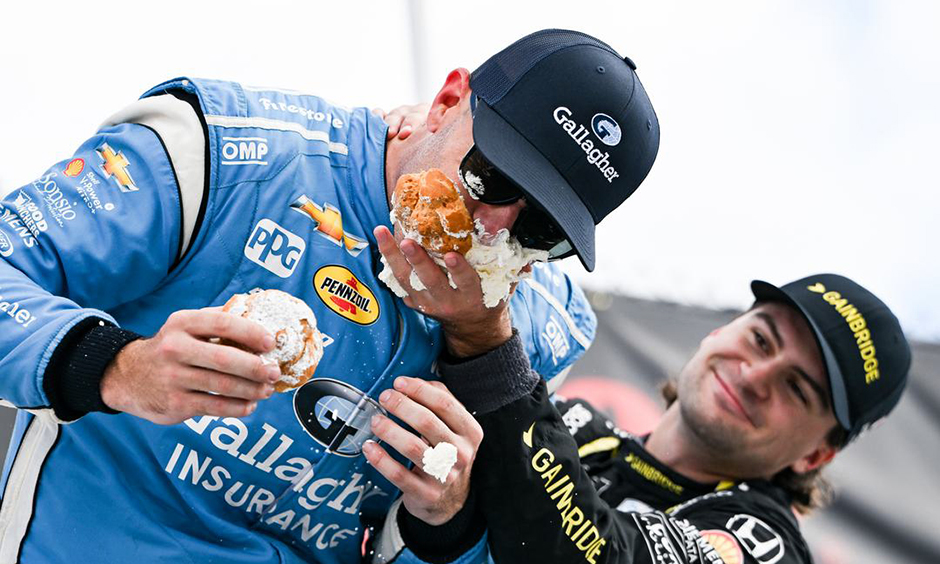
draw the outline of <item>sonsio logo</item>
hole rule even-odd
[[[81,174],[84,169],[85,163],[82,158],[75,158],[68,163],[65,168],[63,172],[66,176],[71,177],[76,177]]]
[[[355,457],[361,454],[363,445],[366,440],[373,437],[370,426],[371,418],[378,413],[387,414],[381,406],[358,389],[341,381],[330,379],[312,379],[295,392],[294,398],[294,411],[299,423],[312,438],[326,448],[328,452],[345,457]]]
[[[58,176],[56,172],[51,172],[33,182],[33,186],[40,192],[50,214],[60,227],[64,225],[64,222],[72,220],[77,216],[68,198],[62,191],[54,178]]]
[[[317,233],[325,239],[338,246],[344,246],[346,250],[351,256],[356,257],[369,245],[364,238],[346,234],[343,229],[341,212],[334,206],[328,203],[321,206],[312,201],[306,195],[302,195],[290,204],[291,209],[303,214],[314,222]]]
[[[268,162],[263,159],[268,152],[267,139],[258,137],[222,137],[223,143],[221,150],[223,159],[221,164],[230,166],[239,165],[258,165],[267,166]]]
[[[596,148],[593,141],[587,139],[591,131],[571,118],[572,112],[567,107],[559,106],[553,112],[554,119],[586,155],[587,161],[592,164],[603,174],[605,179],[610,183],[619,175],[614,166],[609,163],[609,153]],[[595,134],[601,141],[610,145],[616,145],[612,138],[615,134],[619,143],[620,127],[613,121],[600,120],[596,118],[605,114],[597,114],[593,121],[598,123],[598,127],[604,124],[603,136],[595,129]],[[609,139],[609,143],[603,139]],[[613,129],[616,128],[616,135]]]
[[[380,314],[379,306],[373,292],[363,283],[359,281],[351,271],[344,267],[336,265],[329,265],[321,268],[316,272],[313,282],[314,288],[324,304],[337,314],[360,325],[370,325],[378,319]]]
[[[122,192],[133,192],[139,190],[134,181],[128,169],[130,166],[130,161],[120,151],[116,152],[106,143],[104,143],[96,149],[96,153],[103,162],[98,166],[106,178],[111,178]]]
[[[611,117],[603,113],[596,113],[592,119],[592,130],[602,143],[609,146],[616,146],[621,139],[621,129],[618,123]]]
[[[244,249],[244,253],[247,258],[281,278],[287,278],[292,275],[300,258],[305,250],[305,243],[303,239],[280,226],[271,220],[264,218],[259,221],[248,240]]]
[[[0,257],[8,257],[12,254],[13,250],[13,244],[11,239],[4,233],[0,231]]]

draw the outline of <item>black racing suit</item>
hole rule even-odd
[[[459,363],[444,358],[439,366],[446,385],[481,422],[485,435],[473,469],[473,510],[485,519],[492,556],[497,563],[716,563],[788,564],[813,562],[785,492],[765,480],[704,484],[690,480],[658,462],[643,448],[643,439],[618,430],[609,419],[581,400],[551,402],[544,383],[530,368],[517,336],[505,345],[482,357]],[[424,527],[404,511],[399,519],[406,544],[425,559],[434,561],[434,538],[454,538],[445,527]],[[466,535],[479,535],[481,527],[467,527]]]

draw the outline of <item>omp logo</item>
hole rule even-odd
[[[610,184],[619,174],[609,161],[610,153],[594,147],[594,142],[588,138],[591,132],[588,128],[572,119],[572,112],[568,107],[560,106],[553,111],[553,118],[586,155],[586,160],[600,171]],[[605,114],[596,114],[592,124],[592,129],[597,121],[597,127],[603,129],[599,133],[596,128],[594,132],[600,141],[609,145],[614,145],[619,142],[620,130],[615,121],[598,120],[597,117]],[[616,142],[612,141],[616,135]]]
[[[5,258],[10,256],[14,250],[12,240],[4,233],[0,231],[0,256]]]
[[[356,257],[369,245],[364,238],[346,234],[343,229],[341,212],[334,206],[328,203],[321,206],[312,201],[306,195],[302,195],[290,204],[290,208],[308,217],[314,222],[317,233],[335,245],[344,246],[346,250],[351,256]]]
[[[134,181],[129,171],[130,163],[128,159],[120,151],[116,152],[106,143],[104,143],[95,150],[102,163],[98,166],[106,178],[111,178],[122,192],[134,192],[139,190]]]
[[[287,278],[292,275],[305,249],[305,243],[302,238],[285,229],[269,219],[265,218],[259,221],[248,240],[244,249],[245,257],[281,278]]]
[[[592,119],[592,130],[602,143],[609,146],[615,146],[621,141],[621,129],[618,123],[611,117],[603,113],[596,113]]]
[[[83,158],[75,158],[69,162],[63,172],[66,176],[71,177],[76,177],[81,174],[84,169],[85,164]]]
[[[360,325],[371,325],[380,317],[380,310],[374,294],[368,286],[358,280],[352,272],[344,267],[336,265],[328,265],[319,269],[314,276],[313,284],[318,296],[331,310],[344,318]]]
[[[727,522],[726,526],[740,542],[745,550],[760,564],[774,564],[783,558],[785,550],[781,536],[761,520],[753,516],[745,514],[737,514]]]
[[[547,343],[551,351],[553,364],[557,366],[559,359],[566,357],[570,350],[567,333],[564,330],[560,322],[552,315],[550,315],[541,336]]]
[[[264,158],[268,152],[268,148],[267,139],[258,137],[222,137],[223,144],[221,150],[223,159],[221,165],[258,165],[267,166],[268,162]]]
[[[341,381],[330,379],[312,379],[295,392],[294,398],[294,410],[298,421],[308,434],[331,453],[346,457],[355,457],[361,455],[363,443],[373,436],[370,429],[371,418],[378,413],[387,414],[381,406],[358,389]]]

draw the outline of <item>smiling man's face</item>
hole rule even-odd
[[[817,451],[826,446],[826,436],[837,423],[830,404],[830,391],[820,351],[807,322],[794,308],[778,303],[763,303],[705,337],[695,354],[683,369],[678,379],[678,401],[683,423],[693,435],[713,453],[720,456],[728,474],[740,478],[768,477],[789,466],[799,472],[808,470],[829,459]]]

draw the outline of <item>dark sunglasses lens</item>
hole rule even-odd
[[[563,258],[570,255],[574,252],[565,235],[552,219],[543,211],[529,204],[520,213],[513,228],[513,233],[523,247],[549,251],[549,259]]]
[[[484,203],[495,205],[503,205],[512,203],[525,196],[515,185],[487,161],[480,151],[473,147],[464,158],[459,169],[459,173],[463,184],[473,197]]]

